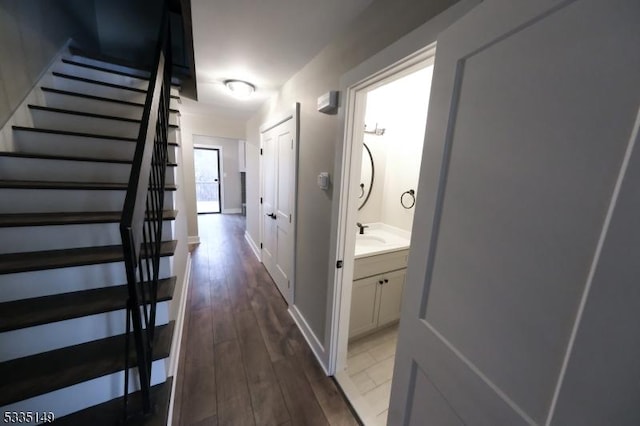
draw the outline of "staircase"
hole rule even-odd
[[[125,367],[129,366],[129,406],[134,412],[140,398],[134,337],[126,338],[128,288],[119,226],[149,83],[149,72],[110,63],[70,50],[57,61],[36,88],[39,104],[27,105],[32,126],[13,126],[13,152],[0,152],[0,403],[3,413],[33,412],[34,424],[44,422],[43,413],[51,413],[59,424],[116,424],[122,419]],[[166,374],[165,360],[170,354],[175,324],[169,320],[169,305],[176,283],[171,260],[178,242],[173,240],[174,202],[176,175],[178,115],[178,87],[171,87],[168,164],[166,172],[158,289],[151,376],[154,411],[140,423],[165,425],[171,386]]]

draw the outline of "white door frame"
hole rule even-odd
[[[218,177],[219,181],[219,186],[220,190],[219,197],[220,210],[220,214],[222,214],[224,209],[224,183],[223,179],[224,173],[224,156],[223,154],[224,150],[223,146],[214,144],[198,143],[194,143],[193,146],[194,150],[197,149],[214,149],[219,151],[218,159],[220,168]],[[212,137],[207,135],[193,135],[195,136],[208,137]]]
[[[264,196],[264,186],[263,171],[264,169],[262,153],[263,149],[262,134],[283,123],[289,120],[293,120],[294,132],[293,172],[294,180],[291,189],[292,210],[291,229],[293,231],[288,234],[292,250],[291,257],[292,255],[291,263],[292,267],[290,280],[291,284],[289,291],[285,298],[290,307],[294,304],[295,291],[296,261],[297,207],[298,166],[299,127],[300,115],[300,103],[295,103],[287,115],[271,121],[264,123],[259,127],[260,137],[259,185],[260,199],[262,200]],[[262,218],[264,214],[262,201],[259,205],[259,236],[260,240],[259,257],[262,263],[262,244],[264,234]]]
[[[367,93],[379,87],[433,64],[435,56],[435,43],[434,43],[386,69],[372,75],[347,89],[346,116],[346,135],[343,147],[343,157],[340,208],[338,241],[341,249],[340,256],[343,261],[343,268],[336,269],[335,280],[335,287],[341,300],[339,306],[335,307],[337,315],[337,334],[332,355],[335,359],[336,373],[346,368],[346,357],[348,340],[352,285],[353,276],[355,241],[355,224],[357,220],[358,205],[358,198],[348,195],[357,193],[359,180],[352,177],[360,176],[362,159],[362,144],[355,141],[362,141],[364,136],[364,125]]]
[[[482,0],[462,0],[442,13],[380,52],[346,74],[341,79],[340,87],[345,99],[341,118],[342,148],[336,152],[335,173],[335,186],[339,189],[337,201],[332,212],[331,249],[330,257],[325,340],[328,344],[328,350],[326,354],[326,369],[329,375],[335,375],[339,382],[346,365],[346,350],[348,342],[348,327],[351,298],[351,283],[353,276],[353,255],[346,256],[345,253],[353,253],[355,248],[355,233],[348,232],[356,221],[356,197],[351,197],[358,189],[356,184],[351,185],[351,177],[360,171],[362,146],[355,151],[352,140],[363,136],[361,128],[355,126],[364,120],[364,104],[361,98],[364,93],[391,76],[416,65],[435,55],[435,42],[439,33],[463,16]],[[342,268],[337,267],[338,260],[342,262]]]

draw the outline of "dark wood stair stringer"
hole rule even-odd
[[[125,309],[128,296],[127,284],[72,292],[0,303],[0,333],[49,323]],[[158,281],[158,302],[171,300],[175,286],[176,277],[169,277]]]
[[[75,426],[80,425],[103,426],[111,426],[121,424],[124,398],[120,397],[95,406],[89,407],[85,409],[60,418],[57,418],[55,422],[56,426]],[[166,381],[151,387],[152,400],[155,401],[155,410],[149,417],[128,419],[126,425],[131,426],[166,426],[167,421],[173,381],[173,377],[169,377]],[[139,391],[129,395],[129,402],[130,410],[135,412],[136,408],[141,406],[140,398],[141,392]],[[137,411],[141,411],[140,407]]]
[[[0,363],[0,375],[3,379],[0,383],[0,407],[20,401],[120,371],[124,370],[125,362],[123,351],[125,344],[125,334],[114,336],[16,359]],[[157,360],[168,357],[170,352],[174,323],[156,327],[153,359]],[[130,344],[129,366],[135,365],[135,354],[134,345]]]
[[[41,251],[0,254],[0,274],[5,274],[80,266],[124,261],[123,249],[121,245],[104,246]],[[161,256],[165,257],[174,255],[177,244],[176,240],[162,242],[161,247]]]
[[[103,212],[56,212],[34,213],[18,213],[0,214],[0,228],[5,227],[47,226],[52,225],[67,225],[88,224],[111,223],[118,223],[121,218],[121,211],[105,211]],[[174,220],[178,214],[177,210],[165,210],[163,216],[163,220]]]

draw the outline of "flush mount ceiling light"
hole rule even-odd
[[[230,91],[233,95],[239,98],[247,98],[251,96],[255,90],[255,86],[252,84],[245,81],[239,80],[232,79],[224,81],[225,85]]]

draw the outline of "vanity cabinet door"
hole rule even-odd
[[[349,328],[349,338],[353,337],[368,331],[377,327],[379,302],[378,299],[378,292],[377,288],[380,286],[379,281],[383,281],[381,275],[353,281],[352,292]]]
[[[382,276],[383,280],[383,284],[379,286],[380,300],[379,305],[378,326],[382,326],[397,320],[401,317],[400,316],[402,297],[406,274],[406,269],[387,273]]]

